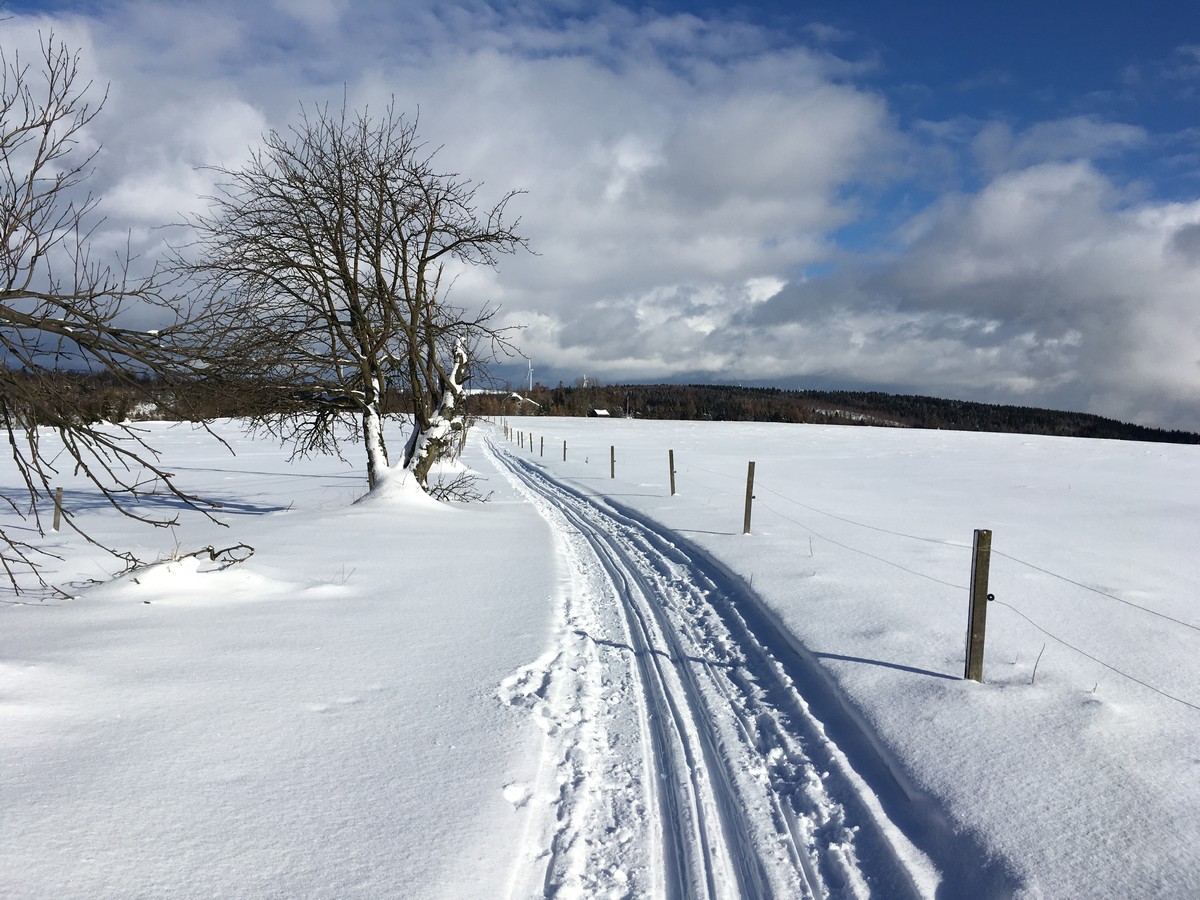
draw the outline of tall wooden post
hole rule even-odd
[[[963,678],[983,682],[983,671],[987,604],[989,599],[988,586],[992,534],[991,530],[975,529],[974,536],[966,660]]]
[[[62,503],[63,489],[60,485],[55,492],[53,523],[53,531],[59,532],[61,523]]]
[[[615,445],[610,445],[610,479],[615,479]]]
[[[669,449],[669,470],[670,492],[671,496],[676,495],[676,486],[675,477],[676,473],[675,469],[673,449]]]
[[[563,442],[563,461],[566,462],[567,460],[567,442],[565,439]]]
[[[753,488],[755,468],[755,461],[749,461],[748,468],[747,483],[745,501],[744,526],[743,534],[749,534],[751,531],[751,522],[752,504],[754,497],[753,492]]]
[[[544,457],[544,436],[539,437],[539,456]]]

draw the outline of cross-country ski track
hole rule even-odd
[[[489,456],[550,524],[565,568],[556,643],[543,657],[506,680],[500,691],[505,703],[530,709],[548,735],[538,784],[509,786],[514,804],[541,796],[553,810],[543,834],[524,836],[527,866],[509,884],[510,896],[653,896],[673,898],[795,897],[981,897],[1009,895],[1013,888],[972,839],[955,832],[933,804],[906,784],[867,730],[839,700],[807,654],[779,627],[745,584],[680,537],[604,497],[590,496],[551,477],[543,468],[489,441]]]

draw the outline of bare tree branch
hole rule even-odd
[[[494,310],[487,306],[473,316],[447,303],[448,265],[496,265],[500,256],[527,247],[506,212],[514,191],[481,215],[475,207],[475,186],[456,175],[439,173],[417,138],[416,126],[389,106],[381,118],[341,108],[302,112],[299,123],[284,133],[269,132],[260,151],[240,170],[216,169],[222,181],[207,213],[189,223],[199,236],[192,250],[200,263],[180,265],[208,284],[219,320],[221,370],[274,387],[278,400],[258,423],[302,452],[337,450],[345,432],[338,425],[352,420],[354,437],[366,446],[368,483],[378,485],[390,465],[382,431],[383,418],[401,396],[415,424],[401,461],[425,488],[433,462],[452,451],[466,425],[463,408],[464,388],[473,363],[510,349],[511,330],[493,325]]]
[[[158,526],[175,521],[147,511],[140,501],[151,491],[165,491],[186,506],[203,507],[204,501],[179,489],[140,429],[124,423],[100,424],[84,416],[64,372],[104,372],[135,390],[141,389],[140,375],[153,372],[167,385],[196,372],[196,364],[183,338],[194,334],[189,310],[167,291],[171,282],[157,273],[139,277],[132,272],[136,260],[130,252],[108,264],[93,255],[91,238],[102,221],[95,214],[98,200],[85,190],[95,151],[84,135],[106,101],[80,75],[79,56],[51,34],[42,41],[38,58],[32,65],[0,48],[0,422],[29,503],[28,511],[13,497],[3,497],[11,510],[43,531],[37,503],[47,498],[62,466],[85,476],[121,513]],[[19,571],[38,571],[33,545],[13,536],[11,529],[0,533],[0,564],[17,590]],[[168,324],[150,333],[121,326],[117,321],[133,304],[158,311]],[[66,460],[61,464],[48,457],[45,437],[55,435]],[[80,531],[69,511],[65,510],[66,525]]]

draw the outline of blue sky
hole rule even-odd
[[[996,0],[968,3],[951,0],[928,0],[915,4],[862,0],[839,3],[811,4],[772,2],[745,4],[648,3],[662,12],[717,16],[722,13],[769,28],[785,40],[805,41],[827,26],[841,33],[829,39],[829,46],[854,58],[878,61],[874,82],[902,107],[901,114],[942,117],[996,113],[1033,121],[1071,111],[1131,116],[1157,128],[1183,128],[1194,124],[1194,109],[1179,101],[1196,87],[1185,85],[1180,68],[1198,65],[1195,57],[1177,51],[1200,36],[1200,9],[1186,0],[1153,0],[1138,4],[1100,0]]]
[[[854,81],[885,93],[892,110],[907,127],[926,120],[946,121],[961,117],[992,118],[1019,127],[1071,116],[1090,116],[1146,128],[1152,145],[1110,163],[1114,170],[1149,181],[1158,196],[1194,197],[1200,185],[1200,174],[1173,158],[1195,150],[1194,135],[1183,134],[1200,126],[1200,6],[1187,0],[1154,0],[1139,4],[1101,0],[995,0],[970,3],[936,0],[912,4],[872,0],[852,0],[844,3],[806,4],[775,2],[717,4],[660,2],[647,5],[668,14],[725,15],[769,29],[780,42],[814,42],[866,68]]]
[[[275,0],[10,3],[0,39],[5,48],[30,46],[49,28],[79,48],[96,83],[109,86],[109,103],[92,131],[103,148],[92,184],[108,217],[98,236],[116,246],[129,234],[149,259],[162,247],[161,225],[199,209],[212,181],[204,164],[238,165],[265,130],[295,122],[299,103],[396,104],[420,115],[421,131],[447,166],[484,183],[484,193],[518,187],[525,230],[538,255],[505,259],[498,271],[464,271],[455,286],[458,303],[499,302],[541,380],[686,380],[878,389],[1083,410],[1154,425],[1200,429],[1200,6],[1168,0],[1140,4],[1093,2],[737,4],[556,2]]]

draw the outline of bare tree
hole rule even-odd
[[[186,506],[200,501],[178,490],[141,431],[131,425],[103,425],[81,417],[71,381],[59,373],[106,371],[136,388],[139,373],[155,372],[168,379],[190,367],[178,341],[186,332],[183,315],[156,276],[132,277],[133,257],[127,252],[109,264],[93,255],[91,238],[98,224],[97,201],[85,188],[96,151],[87,149],[85,131],[101,109],[105,96],[89,101],[92,86],[81,78],[78,55],[51,35],[41,42],[40,54],[32,65],[0,48],[0,382],[0,421],[23,485],[16,496],[7,492],[1,499],[18,517],[31,517],[38,532],[43,530],[37,502],[47,497],[61,466],[83,474],[124,514],[160,526],[174,520],[146,513],[138,504],[149,490],[166,490]],[[37,553],[29,543],[0,528],[0,562],[16,590],[18,570],[38,571]],[[167,326],[152,332],[120,326],[117,319],[133,305],[166,311]],[[48,450],[42,441],[53,433],[61,445]],[[68,509],[65,521],[78,531]]]
[[[452,174],[441,174],[418,140],[416,125],[389,107],[379,119],[343,108],[303,112],[297,126],[264,136],[264,147],[240,170],[216,169],[222,180],[209,212],[190,223],[197,233],[195,270],[209,280],[221,318],[221,370],[244,380],[252,377],[276,391],[275,411],[258,421],[302,452],[338,450],[347,419],[365,446],[368,482],[375,489],[391,468],[382,428],[390,393],[404,401],[414,426],[398,465],[427,490],[431,464],[453,450],[465,431],[464,388],[472,366],[507,346],[508,331],[493,326],[494,309],[486,305],[474,314],[448,303],[452,266],[497,264],[498,256],[526,246],[505,213],[513,191],[483,214],[475,208],[475,185]]]

